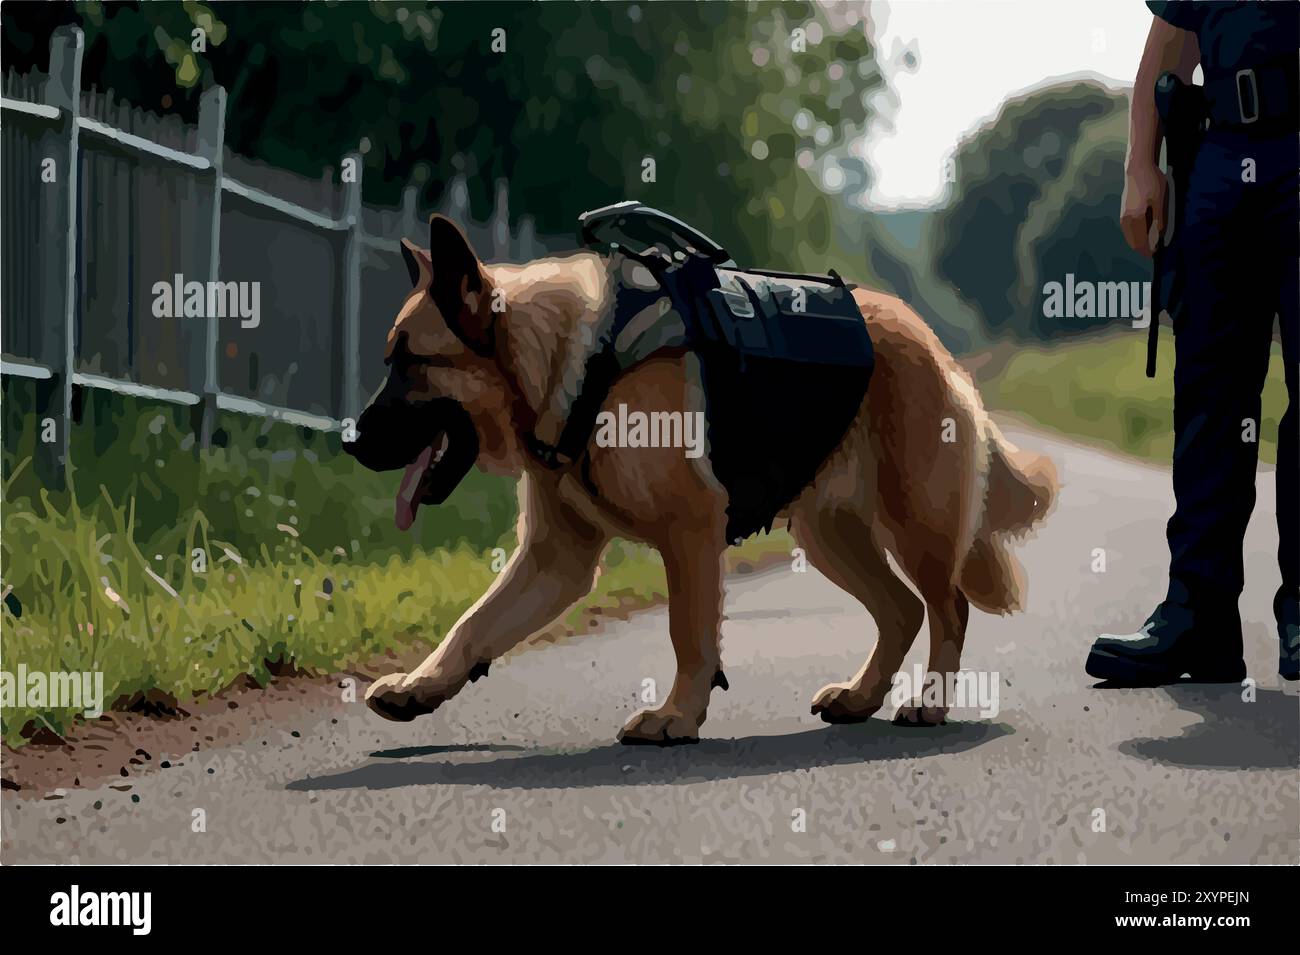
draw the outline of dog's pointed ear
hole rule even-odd
[[[410,277],[413,289],[428,287],[432,278],[432,259],[429,250],[422,249],[409,240],[404,238],[400,242],[402,257]]]
[[[430,218],[430,252],[432,264],[430,295],[449,327],[466,346],[480,356],[490,357],[494,350],[490,284],[465,235],[455,223],[443,216],[435,214]]]

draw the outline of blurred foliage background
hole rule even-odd
[[[471,216],[482,222],[493,212],[496,182],[509,181],[511,220],[527,215],[543,235],[572,235],[579,212],[630,197],[670,211],[718,239],[744,264],[823,271],[829,268],[895,292],[913,303],[949,346],[962,353],[1004,338],[1045,340],[1095,329],[1098,320],[1043,319],[1041,285],[1068,272],[1098,281],[1144,281],[1148,266],[1125,246],[1116,223],[1125,143],[1127,95],[1095,81],[1062,81],[1008,99],[998,114],[955,145],[949,194],[932,207],[884,212],[863,208],[872,173],[852,145],[866,134],[885,81],[873,43],[869,6],[793,2],[495,3],[269,2],[253,3],[9,3],[1,11],[5,65],[43,68],[52,29],[76,21],[87,33],[85,77],[144,109],[196,117],[200,91],[215,82],[229,90],[227,144],[242,155],[314,177],[334,168],[343,154],[363,144],[367,201],[395,205],[408,182],[418,183],[424,205],[436,204],[458,175],[465,177]],[[207,52],[191,52],[192,32],[206,30]],[[644,159],[655,160],[655,182],[641,179]]]
[[[243,155],[314,177],[364,143],[366,199],[395,206],[407,181],[420,183],[424,202],[432,204],[458,173],[467,177],[471,213],[481,222],[491,213],[496,180],[510,181],[512,213],[532,216],[542,234],[572,234],[580,211],[632,197],[676,213],[721,241],[741,259],[792,265],[800,249],[825,253],[837,212],[836,192],[864,187],[865,167],[844,149],[864,129],[868,98],[881,83],[864,19],[849,9],[832,26],[826,10],[810,2],[669,3],[484,3],[426,4],[337,2],[5,4],[3,15],[5,64],[43,67],[50,31],[61,22],[78,22],[86,32],[85,76],[142,108],[196,117],[200,90],[215,83],[228,89],[227,145]],[[655,182],[642,182],[642,162],[648,156],[657,163]],[[190,51],[195,28],[206,30],[207,52]]]
[[[957,290],[976,309],[984,338],[1048,339],[1098,328],[1099,319],[1044,318],[1041,303],[1044,283],[1063,280],[1068,272],[1093,282],[1146,281],[1150,276],[1149,262],[1126,247],[1117,224],[1127,135],[1127,96],[1094,82],[1081,81],[1052,85],[1006,103],[995,119],[966,139],[955,152],[955,178],[950,199],[926,224],[926,252],[938,278]]]

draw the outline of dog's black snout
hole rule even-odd
[[[342,442],[344,451],[369,470],[385,471],[403,468],[416,458],[428,442],[429,423],[426,411],[419,406],[395,396],[390,387],[384,387],[362,412],[356,423],[354,440]]]
[[[471,465],[477,454],[477,437],[468,415],[456,400],[447,397],[409,400],[402,382],[392,377],[389,382],[364,409],[357,422],[355,440],[343,443],[344,450],[364,467],[376,471],[390,471],[404,468],[416,460],[426,448],[441,443],[444,435],[454,437],[458,453],[468,455]]]

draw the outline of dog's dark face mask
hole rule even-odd
[[[460,483],[473,465],[479,453],[478,436],[468,412],[454,399],[446,397],[411,401],[403,396],[404,387],[395,374],[366,408],[358,420],[356,441],[344,443],[344,449],[368,469],[378,471],[406,469],[396,495],[395,521],[400,530],[407,530],[413,523],[420,504],[440,505]]]

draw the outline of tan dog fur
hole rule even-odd
[[[495,322],[495,353],[481,358],[454,336],[427,290],[443,256],[406,244],[421,273],[389,336],[390,350],[401,335],[412,354],[430,359],[419,386],[425,394],[456,398],[469,412],[479,433],[481,468],[520,476],[518,547],[499,577],[428,658],[411,673],[387,675],[372,686],[366,700],[382,716],[432,711],[456,694],[483,666],[556,619],[592,587],[604,546],[615,536],[648,542],[663,554],[669,587],[669,631],[678,666],[673,686],[662,706],[636,713],[619,734],[625,742],[673,743],[697,740],[721,663],[719,647],[726,496],[704,458],[687,459],[680,448],[588,448],[593,494],[570,470],[550,471],[525,454],[520,436],[529,431],[564,361],[564,346],[582,321],[612,306],[604,261],[591,252],[519,265],[478,265],[481,291],[468,293],[475,283],[462,280],[461,330],[486,336],[488,323]],[[1009,550],[1010,542],[1046,514],[1056,490],[1055,472],[1048,459],[1016,451],[989,418],[972,383],[920,318],[902,301],[877,291],[853,292],[876,349],[877,363],[863,407],[838,447],[783,516],[813,566],[861,602],[878,624],[879,640],[861,670],[847,682],[822,688],[811,709],[832,723],[864,720],[880,708],[928,610],[930,637],[929,671],[942,674],[958,670],[970,602],[990,613],[1010,613],[1024,603],[1024,574]],[[604,406],[646,410],[702,408],[693,355],[682,353],[653,357],[619,379]],[[947,711],[904,705],[895,718],[908,723],[938,723]],[[920,597],[897,575],[886,556],[891,554]],[[506,309],[494,314],[490,302],[503,296]]]

